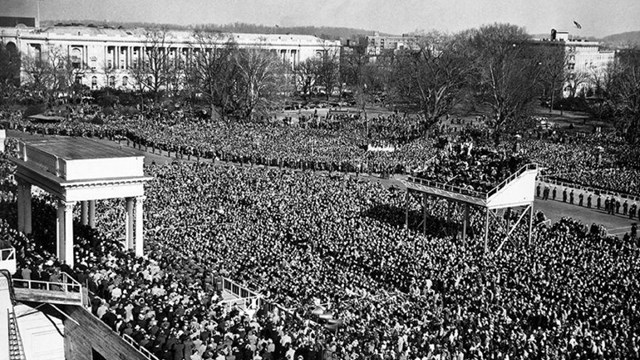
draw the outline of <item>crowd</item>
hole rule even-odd
[[[509,155],[505,152],[500,152],[486,148],[473,148],[472,142],[466,142],[461,144],[448,144],[446,151],[441,151],[428,163],[424,169],[415,173],[417,177],[437,182],[441,184],[456,186],[463,189],[485,194],[528,162],[518,154]]]
[[[485,257],[480,238],[460,242],[455,231],[447,235],[439,231],[449,209],[430,200],[428,234],[404,228],[404,193],[352,177],[331,177],[305,172],[292,172],[273,169],[213,165],[201,162],[152,165],[145,170],[155,178],[149,185],[145,205],[146,258],[137,258],[122,248],[122,214],[115,210],[124,208],[121,201],[99,201],[96,231],[81,227],[77,230],[76,269],[67,269],[4,222],[0,229],[31,264],[20,262],[20,275],[26,267],[36,267],[34,273],[65,271],[81,279],[95,295],[91,309],[116,331],[129,335],[162,359],[203,358],[272,359],[322,359],[571,358],[635,358],[639,356],[638,291],[640,283],[635,275],[640,264],[636,246],[605,236],[597,226],[591,228],[567,219],[551,227],[537,226],[532,247],[507,243],[499,254]],[[243,283],[288,308],[297,309],[297,316],[261,311],[254,317],[235,310],[228,312],[216,302],[220,296],[212,277],[224,275]],[[344,323],[339,329],[325,329],[305,320],[314,304],[320,303]],[[34,219],[54,219],[47,198],[34,200]],[[481,213],[473,213],[470,233],[482,233]],[[15,222],[15,206],[3,207],[2,216],[10,223]],[[418,201],[411,201],[411,223],[421,217]],[[492,242],[495,246],[502,233],[492,229]],[[33,227],[44,231],[52,226],[52,222]],[[516,239],[525,238],[524,228],[516,230]],[[454,209],[454,224],[460,218],[461,209]]]
[[[54,279],[64,271],[86,284],[92,293],[92,312],[116,331],[130,336],[161,359],[394,359],[535,358],[640,358],[638,303],[640,282],[635,274],[640,266],[636,233],[623,240],[606,236],[598,226],[587,227],[567,218],[548,228],[540,218],[531,247],[523,245],[527,227],[518,228],[499,254],[486,256],[479,234],[483,234],[483,214],[472,210],[469,242],[460,242],[461,209],[429,200],[426,234],[404,226],[405,193],[354,177],[317,173],[313,170],[405,172],[447,184],[471,186],[472,190],[486,192],[527,161],[540,162],[548,174],[621,191],[633,192],[638,158],[619,152],[616,138],[569,138],[560,141],[527,137],[519,142],[520,154],[511,153],[512,142],[493,147],[472,137],[474,129],[459,130],[435,140],[413,137],[418,125],[410,121],[404,132],[397,132],[403,119],[395,115],[371,120],[369,128],[356,124],[327,127],[297,127],[268,124],[206,122],[178,113],[137,117],[110,116],[101,124],[74,119],[54,124],[31,124],[12,114],[5,114],[6,126],[32,132],[118,139],[180,156],[279,166],[283,169],[248,166],[224,166],[211,161],[150,165],[144,171],[154,177],[146,190],[145,213],[146,257],[140,258],[122,248],[124,202],[115,200],[98,202],[98,229],[76,228],[75,269],[59,263],[52,253],[55,212],[48,197],[34,197],[34,234],[31,240],[14,230],[16,219],[14,169],[5,158],[0,159],[0,240],[14,244],[20,256],[17,278]],[[242,283],[293,312],[262,309],[255,314],[223,307],[215,278],[222,275]],[[318,303],[343,323],[339,328],[323,326],[308,320]],[[367,152],[365,145],[383,141],[395,144],[394,152]],[[420,200],[410,198],[410,225],[422,220]],[[490,244],[495,249],[504,235],[499,229],[491,229]],[[590,170],[611,175],[606,180],[586,174]],[[589,141],[604,145],[600,156]]]

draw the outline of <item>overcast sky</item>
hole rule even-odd
[[[640,30],[640,0],[41,0],[40,10],[42,20],[88,20],[133,21],[180,24],[184,25],[206,23],[224,24],[238,22],[285,26],[340,26],[376,30],[395,34],[434,29],[452,32],[494,22],[506,22],[523,26],[532,34],[548,33],[551,28],[568,31],[579,36],[603,36],[622,32]],[[36,0],[0,0],[0,15],[20,15],[31,11],[35,17]],[[573,26],[574,20],[582,24],[582,31]]]

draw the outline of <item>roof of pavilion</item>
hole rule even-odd
[[[139,153],[133,150],[115,147],[98,141],[85,138],[63,137],[49,137],[42,139],[32,139],[24,140],[25,144],[45,152],[66,160],[96,159],[111,158],[136,157],[142,156]]]

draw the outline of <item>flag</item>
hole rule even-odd
[[[576,28],[581,29],[582,29],[582,27],[578,22],[574,20],[573,22],[576,27]]]

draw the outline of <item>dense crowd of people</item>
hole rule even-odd
[[[76,269],[66,269],[53,255],[15,231],[15,205],[3,207],[2,235],[17,247],[22,257],[18,276],[37,274],[67,272],[85,282],[95,295],[91,310],[116,331],[129,335],[162,359],[203,358],[343,359],[528,358],[634,358],[640,356],[638,344],[640,331],[637,326],[638,282],[634,274],[640,264],[637,247],[606,236],[596,225],[591,228],[567,219],[550,228],[538,226],[531,247],[507,243],[497,256],[484,256],[480,239],[481,213],[472,214],[472,239],[462,244],[455,231],[445,235],[440,227],[449,210],[443,204],[430,201],[428,234],[402,227],[404,196],[400,191],[351,177],[335,177],[265,168],[214,165],[210,163],[177,163],[150,166],[146,170],[152,177],[145,202],[146,258],[138,258],[122,248],[122,200],[99,201],[97,229],[77,227]],[[260,311],[253,315],[219,306],[219,291],[212,280],[218,275],[228,276],[258,291],[287,308],[297,309],[297,315]],[[43,232],[33,237],[51,237],[54,213],[47,198],[35,198],[33,219],[44,222],[33,227]],[[305,320],[313,306],[320,303],[344,323],[339,329],[327,329]],[[412,221],[420,218],[418,201],[410,203]],[[501,233],[491,232],[494,246]],[[524,229],[518,229],[516,238],[525,238]],[[454,218],[461,216],[459,209],[454,209]]]
[[[639,281],[635,275],[640,265],[636,233],[622,240],[607,236],[601,228],[564,219],[549,227],[539,212],[531,246],[524,245],[528,226],[519,227],[498,253],[483,253],[483,214],[472,210],[467,242],[460,239],[462,208],[429,199],[425,228],[404,227],[406,201],[404,192],[355,177],[315,172],[319,170],[350,172],[402,172],[484,193],[529,160],[543,164],[546,174],[617,191],[634,192],[638,160],[615,149],[636,150],[606,136],[561,139],[538,139],[532,135],[519,140],[520,153],[512,153],[512,141],[492,146],[487,139],[473,139],[473,129],[438,132],[439,137],[416,137],[419,124],[395,115],[373,119],[367,127],[355,122],[332,127],[242,123],[234,124],[197,120],[182,112],[129,117],[115,114],[100,123],[72,120],[39,125],[22,120],[19,113],[4,113],[5,126],[35,133],[98,137],[131,142],[154,152],[160,150],[176,157],[226,160],[240,163],[240,167],[209,161],[150,164],[144,172],[154,177],[145,191],[145,257],[140,258],[123,248],[123,200],[98,201],[96,229],[76,225],[75,269],[59,262],[52,251],[55,212],[50,198],[36,195],[33,200],[34,234],[29,238],[16,231],[15,167],[4,157],[0,159],[0,241],[18,248],[18,278],[52,280],[66,272],[87,286],[92,293],[91,312],[117,332],[128,335],[160,359],[389,359],[640,358]],[[223,307],[217,277],[226,276],[264,295],[269,301],[291,311]],[[339,321],[339,326],[313,321],[313,310],[320,306]],[[409,199],[409,224],[422,220],[421,199]],[[394,152],[366,152],[366,144],[384,142],[395,146]],[[495,249],[505,235],[499,228],[490,229],[490,249]],[[604,150],[593,151],[597,140]],[[595,174],[609,174],[605,180]],[[260,164],[274,167],[242,166]]]

